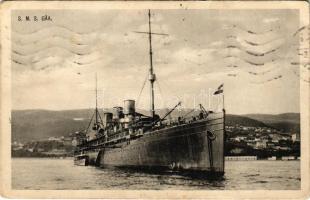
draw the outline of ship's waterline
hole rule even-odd
[[[213,172],[220,175],[224,174],[224,122],[225,112],[211,113],[209,115],[193,121],[170,126],[166,126],[163,128],[153,130],[133,139],[120,136],[113,141],[113,139],[107,142],[103,142],[99,139],[95,139],[88,142],[80,147],[75,155],[75,163],[79,164],[83,163],[92,165],[103,166],[110,166],[142,168],[165,168],[192,171],[196,171]]]
[[[181,126],[170,127],[162,130],[154,131],[145,136],[130,142],[131,143],[125,142],[118,148],[107,149],[100,153],[99,154],[98,163],[102,166],[110,165],[115,166],[147,167],[176,168],[176,169],[209,171],[213,170],[215,172],[223,173],[224,169],[223,150],[224,146],[223,131],[223,115],[221,113],[210,117],[208,119],[195,122]],[[211,141],[207,134],[208,129],[213,132],[215,138]]]

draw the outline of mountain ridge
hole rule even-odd
[[[88,125],[92,115],[94,111],[93,109],[85,109],[67,110],[59,111],[39,109],[30,109],[26,110],[12,110],[12,141],[20,141],[25,142],[33,140],[41,140],[46,139],[49,137],[54,137],[67,136],[71,133],[77,131],[86,129]],[[226,114],[226,125],[231,126],[238,124],[245,126],[268,127],[273,127],[271,122],[266,123],[262,121],[254,119],[247,116],[241,115]],[[179,116],[184,116],[192,110],[190,109],[181,109],[175,110],[172,114],[172,118],[175,118]],[[280,129],[283,125],[285,129],[289,129],[292,127],[285,120],[282,125],[278,119],[277,124]],[[160,109],[156,112],[162,117],[166,113],[168,109]],[[138,108],[137,112],[141,112],[143,114],[148,114],[149,112],[145,110],[139,110]],[[187,116],[189,117],[193,114],[196,114],[200,111],[196,111]],[[102,115],[104,110],[100,109],[99,113]],[[294,123],[295,127],[299,123]],[[110,109],[106,109],[107,111],[112,110]]]

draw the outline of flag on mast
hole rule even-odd
[[[223,88],[224,84],[221,84],[214,93],[213,95],[217,95],[223,93]]]

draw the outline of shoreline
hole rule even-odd
[[[266,159],[242,159],[242,156],[241,159],[237,159],[241,157],[237,156],[232,159],[227,159],[226,155],[225,158],[225,162],[236,161],[300,161],[300,159],[278,159],[274,160]],[[46,159],[69,160],[74,159],[73,155],[72,157],[11,157],[11,159]]]

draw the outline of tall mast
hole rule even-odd
[[[151,14],[149,9],[148,13],[149,21],[149,33],[148,31],[149,39],[149,46],[150,62],[150,66],[149,73],[150,71],[149,77],[150,85],[151,103],[150,101],[151,107],[151,115],[154,120],[155,113],[154,102],[154,83],[156,79],[156,77],[153,71],[153,61],[152,54],[153,56],[152,47],[152,40],[151,23]]]
[[[153,70],[153,60],[152,43],[152,34],[159,35],[168,36],[168,34],[160,33],[155,33],[151,31],[151,13],[149,9],[148,11],[149,24],[149,28],[148,32],[140,31],[135,31],[133,32],[139,33],[148,34],[149,38],[149,45],[150,63],[149,73],[150,89],[150,99],[151,111],[151,115],[154,121],[155,114],[154,97],[154,82],[156,81],[156,77]]]
[[[96,93],[96,98],[95,113],[95,122],[97,126],[98,122],[98,115],[97,100],[97,90],[98,92],[97,87],[97,72],[95,78],[96,83],[96,87],[95,90],[96,88],[95,95]]]

